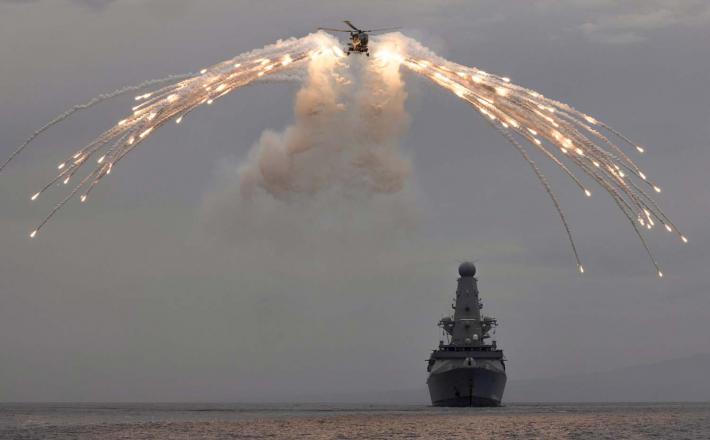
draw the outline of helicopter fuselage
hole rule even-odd
[[[364,53],[369,56],[369,51],[368,44],[369,38],[367,32],[351,32],[351,40],[349,44],[346,52],[348,55],[352,52]]]
[[[383,32],[398,29],[400,28],[395,28],[365,29],[360,29],[355,26],[348,20],[344,20],[344,23],[351,29],[339,29],[323,27],[317,29],[322,30],[335,32],[350,33],[350,42],[345,50],[348,56],[353,52],[364,53],[369,57],[369,49],[368,45],[369,39],[369,33],[376,32]]]

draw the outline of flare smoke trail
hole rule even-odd
[[[406,92],[399,67],[363,57],[337,58],[330,57],[309,64],[293,105],[294,121],[282,130],[265,130],[251,148],[245,160],[220,161],[214,188],[203,194],[202,218],[210,232],[204,239],[219,237],[215,245],[226,245],[229,255],[249,257],[242,264],[251,264],[255,261],[272,261],[274,255],[300,261],[288,266],[294,271],[301,262],[312,270],[323,270],[322,260],[360,267],[364,260],[373,265],[373,249],[380,259],[406,240],[416,223],[416,206],[409,182],[411,162],[398,143],[409,126],[409,116],[405,108]],[[339,252],[346,247],[349,264],[344,262]],[[306,262],[300,258],[304,253],[310,255]],[[316,269],[308,265],[321,261]]]
[[[44,126],[25,141],[0,167],[0,171],[41,133],[75,113],[112,97],[163,82],[175,82],[136,97],[137,104],[129,115],[59,165],[57,176],[30,198],[35,199],[58,182],[67,184],[91,158],[97,157],[96,164],[31,233],[31,238],[75,195],[81,193],[80,199],[83,203],[97,183],[110,173],[115,165],[160,127],[173,120],[179,124],[187,114],[202,105],[207,105],[237,89],[257,81],[303,79],[304,69],[311,86],[303,88],[297,97],[296,124],[281,134],[270,132],[264,134],[241,170],[241,187],[246,193],[260,187],[278,198],[287,198],[290,191],[313,192],[332,184],[334,170],[327,168],[333,161],[324,160],[319,168],[306,173],[299,169],[310,162],[297,160],[303,155],[325,154],[337,161],[339,154],[366,170],[367,181],[374,191],[385,192],[398,191],[408,172],[408,164],[391,148],[394,131],[402,130],[406,122],[377,126],[377,114],[357,116],[369,119],[368,129],[359,131],[349,118],[356,117],[341,106],[339,95],[352,92],[343,53],[333,36],[320,32],[298,39],[289,39],[233,58],[201,70],[199,74],[170,77],[118,90],[71,109]],[[645,149],[602,122],[565,104],[514,84],[507,78],[445,60],[401,33],[383,35],[372,42],[376,51],[368,69],[377,70],[376,80],[401,89],[400,67],[422,76],[468,103],[513,144],[532,168],[551,198],[566,230],[579,271],[584,272],[570,228],[557,199],[545,177],[529,155],[528,148],[536,149],[559,167],[587,197],[592,194],[573,170],[580,170],[605,190],[629,220],[656,268],[659,278],[663,275],[642,234],[642,228],[652,229],[657,221],[687,244],[687,239],[658,206],[649,193],[661,191],[619,145],[625,145],[643,153]],[[331,123],[331,130],[345,129],[353,140],[347,151],[319,149],[319,128]],[[403,89],[388,102],[376,103],[378,88],[365,86],[358,99],[370,103],[359,108],[376,112],[396,110],[403,105],[405,95]],[[368,142],[356,142],[365,136],[373,136]],[[379,144],[380,148],[366,147]]]
[[[287,199],[300,194],[313,194],[323,191],[334,191],[376,193],[393,193],[401,190],[412,166],[398,151],[398,140],[406,128],[409,118],[404,107],[406,95],[398,66],[370,62],[356,57],[349,58],[347,63],[336,57],[328,56],[308,64],[307,78],[296,96],[295,107],[295,123],[279,133],[267,129],[250,152],[248,159],[239,169],[239,185],[242,196],[249,198],[258,190],[264,190],[277,199]]]

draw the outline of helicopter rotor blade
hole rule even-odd
[[[345,23],[354,30],[360,32],[362,31],[356,27],[348,20],[344,20],[344,24]]]
[[[382,28],[369,30],[365,30],[364,32],[371,33],[389,31],[401,29],[401,27],[390,27],[388,28]]]
[[[319,27],[316,29],[321,30],[322,30],[334,32],[344,32],[349,33],[353,31],[347,30],[338,29],[323,27]]]

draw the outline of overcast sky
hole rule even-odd
[[[29,204],[29,197],[55,170],[56,163],[115,122],[132,105],[129,97],[106,103],[50,131],[0,177],[0,400],[230,400],[287,400],[309,394],[423,387],[426,376],[425,360],[440,337],[435,323],[451,308],[459,260],[477,259],[484,310],[499,319],[498,341],[506,353],[512,380],[594,371],[710,352],[710,231],[709,167],[710,161],[710,5],[704,0],[609,1],[605,0],[274,2],[151,0],[0,0],[0,156],[5,157],[30,133],[60,112],[97,94],[148,79],[192,71],[286,37],[306,35],[318,26],[336,26],[344,18],[366,27],[396,26],[450,60],[501,74],[606,121],[648,148],[639,162],[664,189],[657,200],[688,235],[691,244],[683,246],[669,234],[655,230],[648,239],[667,276],[659,281],[627,221],[600,189],[588,200],[549,164],[543,164],[571,222],[587,273],[579,277],[554,207],[519,154],[467,106],[423,80],[405,74],[411,123],[399,147],[413,169],[402,192],[353,198],[323,197],[246,214],[226,199],[237,168],[265,129],[281,130],[291,122],[297,84],[268,84],[247,88],[191,115],[181,126],[161,129],[102,183],[86,206],[71,203],[33,242],[26,235],[54,202]]]

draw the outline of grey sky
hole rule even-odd
[[[422,80],[406,75],[411,124],[400,148],[412,161],[413,173],[403,193],[352,199],[319,199],[275,208],[275,215],[246,220],[227,203],[215,210],[210,200],[228,189],[230,175],[265,129],[280,130],[291,121],[296,84],[250,87],[195,113],[179,127],[165,127],[124,162],[98,189],[87,206],[70,205],[34,242],[26,234],[53,203],[29,204],[29,197],[53,172],[58,161],[117,120],[133,102],[128,98],[105,104],[47,133],[0,178],[0,400],[284,400],[305,394],[422,386],[427,355],[439,339],[435,323],[449,309],[459,260],[476,257],[485,309],[501,321],[498,338],[507,355],[511,378],[533,378],[589,371],[710,352],[709,220],[710,106],[710,7],[702,0],[608,1],[604,0],[469,2],[296,2],[174,1],[0,1],[0,156],[4,157],[36,128],[65,109],[99,93],[152,78],[191,71],[285,37],[305,35],[318,26],[334,26],[345,17],[369,27],[401,25],[406,33],[451,60],[510,76],[513,81],[564,101],[605,121],[646,146],[649,153],[638,160],[664,188],[658,200],[691,239],[684,247],[668,234],[654,231],[648,238],[667,275],[659,281],[626,220],[599,188],[588,200],[551,166],[544,165],[570,219],[588,273],[580,278],[551,203],[520,156],[468,107]]]

